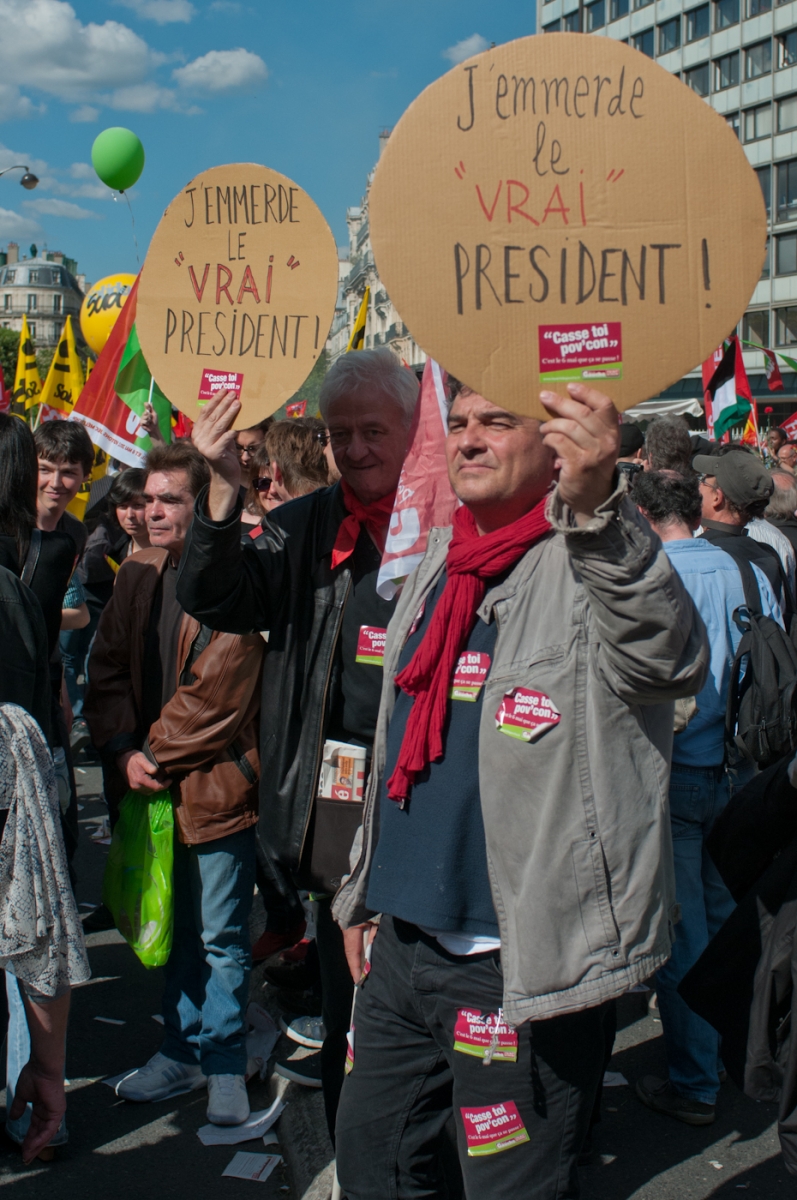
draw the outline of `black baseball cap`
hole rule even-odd
[[[772,494],[774,486],[771,476],[757,456],[743,451],[738,451],[717,456],[707,455],[696,455],[692,461],[693,469],[701,475],[715,477],[718,486],[732,504],[739,508],[745,508],[762,500],[768,500]]]
[[[634,423],[625,423],[620,425],[620,444],[619,457],[623,458],[634,454],[644,446],[644,436],[639,426]]]

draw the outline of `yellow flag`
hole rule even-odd
[[[102,449],[94,446],[94,464],[91,472],[67,507],[67,511],[81,521],[84,519],[93,484],[105,476],[108,462],[108,457]]]
[[[347,348],[347,352],[355,350],[361,350],[364,345],[365,330],[367,318],[370,296],[370,287],[366,286],[362,302],[355,321]]]
[[[76,348],[71,316],[67,316],[61,336],[42,390],[39,402],[68,416],[77,400],[84,385],[83,369]]]
[[[12,397],[12,411],[18,412],[29,408],[38,402],[42,387],[35,356],[35,349],[28,328],[27,317],[23,314],[15,379]]]

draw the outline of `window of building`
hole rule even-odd
[[[705,4],[693,9],[686,13],[686,38],[687,44],[709,35],[709,4]]]
[[[762,281],[770,279],[771,267],[771,238],[768,236],[766,240],[765,252],[760,279]]]
[[[709,63],[704,63],[683,72],[683,79],[684,83],[702,97],[708,96],[709,90]],[[737,127],[738,125],[738,113],[737,115]]]
[[[37,327],[35,322],[29,322],[28,325],[29,332],[31,337],[34,338],[36,337],[36,333]]]
[[[742,339],[763,346],[769,346],[769,311],[765,309],[745,313],[742,323]]]
[[[584,10],[585,14],[585,32],[592,32],[604,27],[605,23],[605,0],[597,0],[597,2],[586,6]]]
[[[797,216],[797,157],[777,164],[777,220],[789,220]]]
[[[778,132],[784,132],[797,128],[797,94],[783,98],[778,102],[777,111],[777,128]]]
[[[776,275],[790,275],[797,274],[797,232],[776,237],[776,258],[775,271]]]
[[[726,122],[731,128],[738,138],[740,135],[740,116],[738,112],[734,113],[728,114],[725,117]]]
[[[747,17],[753,17],[771,11],[772,5],[772,0],[747,0]]]
[[[772,132],[772,119],[771,104],[767,103],[744,111],[744,142],[749,142],[770,136]]]
[[[783,307],[775,310],[776,344],[783,346],[797,344],[797,307]]]
[[[792,30],[776,36],[777,68],[780,69],[797,64],[797,30]]]
[[[739,0],[716,0],[715,5],[715,31],[719,31],[723,29],[734,25],[739,22]]]
[[[627,15],[629,11],[629,0],[610,0],[610,20],[613,21]]]
[[[654,1],[652,0],[635,0],[634,8],[638,10],[648,6]]]
[[[767,215],[769,217],[771,210],[771,166],[767,166],[756,169],[756,175],[757,175],[764,199]]]
[[[580,32],[581,26],[580,17],[580,13],[577,9],[576,11],[566,15],[564,18],[564,23],[563,27],[565,31],[572,32]]]
[[[29,312],[37,310],[37,296],[34,294],[28,294],[27,299],[27,309]]]
[[[16,270],[14,269],[6,269],[4,273],[3,282],[7,284],[13,284],[15,280]]]
[[[29,284],[34,285],[38,284],[42,282],[39,276],[40,274],[38,270],[30,270],[28,280]]]
[[[7,311],[11,310],[13,305],[13,298],[11,294],[6,294],[4,297],[4,309]]]
[[[745,54],[745,79],[750,80],[756,79],[772,72],[772,53],[771,38],[747,47]]]
[[[53,310],[56,314],[61,312],[62,297],[58,294],[56,294],[53,299]]]
[[[739,51],[721,57],[714,62],[714,90],[718,91],[726,89],[739,83]]]
[[[680,17],[676,17],[664,23],[658,27],[658,32],[659,36],[658,40],[659,54],[665,54],[680,47]]]
[[[560,31],[561,23],[559,19],[557,19],[549,23],[543,25],[543,33],[545,34]]]
[[[633,47],[649,57],[654,58],[654,31],[652,27],[632,36],[632,43]]]

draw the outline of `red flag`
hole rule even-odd
[[[770,391],[784,390],[784,386],[781,374],[776,358],[775,354],[772,350],[761,347],[765,356],[765,368],[768,385]]]
[[[137,276],[106,343],[69,417],[84,424],[94,444],[129,466],[144,466],[147,453],[135,444],[141,419],[116,395],[115,386],[120,364],[130,333],[135,322],[138,280]]]
[[[386,544],[377,582],[377,591],[383,598],[391,599],[407,577],[423,558],[430,528],[450,525],[458,503],[449,483],[445,453],[447,415],[446,373],[429,358],[425,364],[420,393],[412,423],[409,446],[400,477]]]
[[[300,418],[305,417],[307,405],[307,400],[300,400],[289,404],[286,407],[286,414],[287,418]]]
[[[172,418],[172,433],[174,440],[189,439],[190,441],[193,427],[193,421],[182,412],[178,411],[177,416]]]
[[[797,439],[797,411],[784,421],[781,422],[779,427],[787,433],[789,440],[793,440]]]

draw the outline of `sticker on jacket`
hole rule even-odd
[[[489,1055],[490,1059],[496,1061],[500,1060],[516,1062],[518,1053],[518,1032],[506,1024],[501,1018],[500,1014],[483,1014],[479,1011],[459,1009],[454,1031],[454,1050],[483,1059]]]
[[[467,1142],[468,1156],[484,1156],[498,1153],[530,1140],[515,1103],[510,1101],[495,1105],[489,1105],[479,1108],[460,1108]]]
[[[452,684],[449,690],[449,698],[457,700],[471,701],[476,702],[488,673],[492,661],[488,654],[481,652],[465,651],[460,656],[456,665]]]
[[[345,1063],[344,1067],[344,1071],[346,1075],[350,1074],[354,1065],[354,1042],[355,1030],[353,1025],[347,1033],[347,1046]]]
[[[383,662],[387,629],[364,625],[360,627],[355,663],[382,666]]]
[[[548,729],[557,725],[561,719],[561,714],[549,697],[541,692],[522,688],[515,688],[505,694],[496,715],[496,726],[499,731],[512,737],[526,741],[533,741]]]

